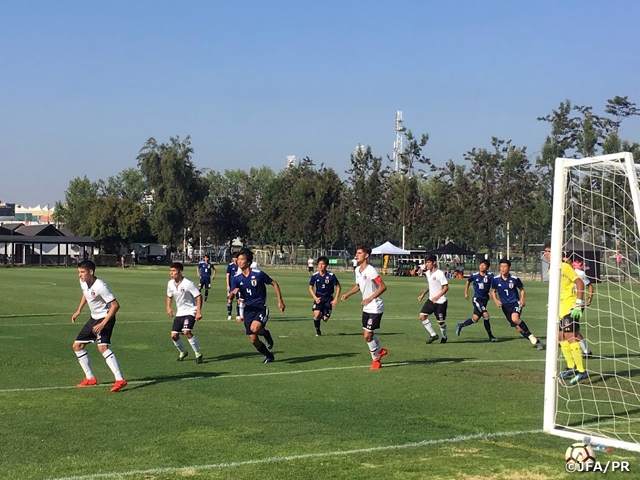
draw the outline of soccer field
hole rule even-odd
[[[323,337],[314,336],[307,271],[264,269],[280,283],[287,308],[283,315],[277,309],[273,288],[268,290],[276,361],[266,365],[247,339],[242,325],[226,319],[224,269],[220,270],[195,332],[206,361],[197,366],[192,351],[184,362],[176,362],[177,352],[169,337],[172,321],[164,312],[169,267],[138,267],[131,269],[99,268],[96,275],[107,282],[121,305],[111,345],[129,385],[119,393],[108,392],[114,378],[95,346],[87,347],[100,385],[81,389],[74,387],[84,376],[70,345],[90,314],[87,306],[75,326],[69,321],[81,297],[76,268],[0,269],[3,292],[0,304],[0,361],[3,381],[0,387],[0,478],[13,479],[373,479],[559,479],[572,477],[565,470],[564,451],[571,441],[542,433],[544,352],[537,351],[510,326],[491,302],[492,331],[501,341],[489,343],[482,323],[463,329],[461,338],[455,336],[455,324],[468,318],[473,306],[463,298],[464,280],[451,280],[447,323],[449,343],[425,345],[428,334],[417,319],[421,304],[416,299],[426,286],[423,278],[386,276],[385,311],[378,337],[389,352],[380,371],[369,371],[371,359],[361,331],[359,294],[338,305],[330,321],[322,325]],[[547,284],[525,282],[528,303],[522,316],[534,334],[545,340]],[[640,456],[617,449],[609,454],[598,454],[598,461],[627,460],[635,474],[608,473],[609,477],[633,478],[640,473]],[[352,272],[338,274],[345,292],[354,284]],[[186,267],[185,276],[196,281],[195,267]]]

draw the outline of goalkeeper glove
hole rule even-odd
[[[583,303],[582,299],[576,299],[575,304],[572,308],[570,312],[570,314],[571,318],[575,320],[580,320],[581,319],[583,315],[582,310]]]

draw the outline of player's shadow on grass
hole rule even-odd
[[[213,361],[218,362],[218,361],[235,360],[233,359],[252,357],[260,356],[261,355],[254,350],[249,350],[245,352],[238,352],[230,354],[226,354],[213,357]],[[204,363],[207,363],[206,357]]]
[[[227,374],[229,372],[203,372],[194,371],[190,372],[183,372],[178,374],[152,377],[144,377],[132,381],[121,391],[124,392],[147,387],[161,383],[170,382],[195,380],[219,377]]]
[[[302,357],[295,357],[282,360],[282,363],[290,363],[295,364],[302,363],[306,363],[333,358],[344,358],[353,357],[357,355],[357,353],[351,352],[343,352],[345,353],[332,354],[314,355]]]
[[[350,333],[341,332],[334,335],[341,336],[357,336],[362,337],[364,333],[360,332],[348,332]],[[383,332],[385,333],[381,333],[381,338],[384,338],[385,336],[398,335],[404,335],[403,333],[395,332]]]
[[[496,344],[505,343],[509,341],[522,340],[522,337],[500,337],[497,342],[492,342],[487,338],[471,338],[459,337],[449,337],[449,343],[453,344],[455,343],[476,344],[474,343],[483,344]]]

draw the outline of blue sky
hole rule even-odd
[[[370,145],[375,156],[392,155],[396,109],[403,112],[405,126],[417,134],[430,133],[426,154],[440,165],[450,159],[462,165],[464,153],[475,147],[489,147],[491,136],[512,140],[532,153],[539,150],[550,127],[535,118],[549,113],[566,99],[602,113],[607,100],[618,94],[640,104],[638,48],[640,41],[640,3],[632,1],[425,1],[335,0],[141,1],[3,0],[0,7],[0,200],[30,206],[62,200],[71,178],[86,175],[92,180],[104,179],[136,165],[136,154],[150,136],[163,143],[171,136],[191,136],[196,167],[220,170],[266,165],[278,171],[284,167],[286,155],[307,156],[343,174],[349,167],[349,156],[358,143]],[[640,142],[640,121],[634,119],[623,125],[622,137]]]

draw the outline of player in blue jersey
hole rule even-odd
[[[466,300],[469,300],[469,288],[473,284],[474,294],[472,302],[474,306],[472,316],[461,323],[456,324],[456,335],[460,336],[462,328],[472,325],[478,322],[481,317],[484,319],[484,327],[491,341],[496,343],[497,339],[491,332],[490,317],[486,307],[489,300],[489,295],[494,275],[488,271],[490,264],[489,260],[483,259],[478,266],[478,272],[474,273],[470,275],[465,286],[464,295]]]
[[[243,319],[246,333],[254,347],[265,356],[264,364],[274,361],[274,356],[270,351],[273,347],[273,339],[270,333],[266,328],[266,324],[269,319],[269,310],[267,304],[267,298],[266,285],[272,285],[277,296],[279,309],[284,313],[285,307],[278,283],[263,271],[257,270],[252,270],[250,266],[253,261],[253,253],[247,249],[243,249],[238,254],[237,259],[238,273],[231,278],[230,291],[228,297],[229,302],[238,292],[244,301],[244,308]],[[263,336],[266,342],[266,346],[258,337]]]
[[[507,320],[512,327],[516,328],[521,335],[526,338],[539,350],[544,350],[544,346],[540,340],[530,332],[526,324],[521,319],[522,308],[526,305],[525,298],[525,290],[522,281],[517,277],[510,274],[510,269],[511,263],[507,258],[500,260],[500,275],[494,277],[491,285],[492,289],[490,293],[497,306],[501,308]]]
[[[226,271],[226,276],[227,296],[231,289],[231,280],[235,275],[238,269],[237,265],[237,261],[238,253],[234,251],[231,256],[231,261],[228,265]],[[227,308],[228,320],[231,320],[233,300],[233,297],[231,300],[227,299]],[[236,318],[238,321],[240,318],[240,314],[238,310]]]
[[[316,336],[321,336],[320,324],[321,320],[327,322],[331,316],[332,310],[336,306],[341,290],[341,286],[337,277],[331,272],[326,269],[330,260],[325,256],[320,256],[317,260],[318,271],[313,273],[309,281],[309,291],[314,301],[312,308],[314,315],[314,324],[316,331]]]
[[[203,261],[199,262],[197,266],[197,272],[199,279],[199,291],[202,292],[202,288],[205,287],[204,301],[206,302],[208,299],[209,290],[211,287],[211,282],[215,279],[216,275],[216,270],[214,265],[210,263],[209,259],[210,259],[209,255],[204,255]]]

